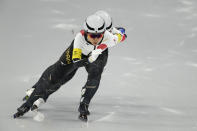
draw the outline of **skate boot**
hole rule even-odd
[[[33,111],[37,109],[44,103],[45,103],[44,99],[43,98],[39,98],[39,99],[35,101],[33,105],[31,107],[31,111]]]
[[[26,101],[32,93],[33,92],[35,88],[31,88],[32,89],[28,89],[25,93],[27,94],[26,95],[23,99],[23,101]]]
[[[78,111],[80,112],[79,119],[86,122],[88,121],[87,115],[89,115],[90,114],[88,110],[88,107],[89,105],[81,102],[79,106]]]
[[[30,110],[30,107],[26,105],[26,104],[25,102],[22,106],[17,109],[17,113],[16,113],[12,116],[15,118],[17,118],[24,115],[24,114]]]

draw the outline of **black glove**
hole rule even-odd
[[[122,27],[114,27],[117,29],[122,33],[122,37],[123,37],[121,41],[123,41],[127,38],[126,29]]]
[[[89,64],[88,58],[83,58],[85,59],[77,60],[72,60],[74,61],[73,64],[74,68],[77,68],[82,67]]]

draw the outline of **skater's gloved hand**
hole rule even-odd
[[[121,42],[125,40],[127,37],[126,33],[125,35],[124,33],[122,36]]]
[[[125,30],[126,32],[125,28],[121,27],[116,27],[116,29],[117,29],[123,34],[125,34]]]
[[[124,41],[127,37],[126,33],[124,32],[126,31],[125,28],[121,27],[116,27],[116,29],[121,33],[117,33],[118,39],[119,37],[119,42],[120,42]]]
[[[75,64],[73,64],[75,68],[81,67],[86,65],[89,64],[88,59],[86,58],[82,59],[77,59],[73,60],[73,63]]]
[[[88,59],[89,62],[92,63],[97,59],[100,54],[102,54],[102,49],[98,48],[100,49],[96,49],[92,51]]]

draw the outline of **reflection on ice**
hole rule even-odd
[[[182,7],[184,8],[180,8],[176,9],[176,12],[185,13],[192,13],[194,8],[192,7]]]
[[[54,29],[58,29],[67,30],[72,30],[78,28],[79,26],[75,24],[71,24],[59,23],[61,24],[57,24],[51,27]]]
[[[148,14],[144,14],[144,16],[152,18],[160,18],[162,16],[158,14],[156,14],[146,13]]]
[[[53,9],[55,10],[52,10],[52,13],[60,15],[64,15],[65,13],[63,11],[57,10]]]
[[[195,62],[187,62],[186,64],[187,66],[196,67],[197,69],[197,63]]]
[[[181,0],[180,2],[184,5],[188,6],[193,5],[193,2],[188,0]]]
[[[196,35],[196,33],[191,33],[193,34],[188,35],[188,38],[194,38]]]
[[[136,58],[128,57],[123,57],[122,59],[126,61],[136,61]]]
[[[151,72],[155,69],[151,68],[145,68],[144,71],[149,72]]]
[[[193,27],[192,30],[192,31],[196,32],[197,31],[197,27]],[[197,14],[196,13],[196,15],[197,15]]]
[[[125,73],[121,76],[127,77],[131,76],[131,73]]]
[[[165,107],[161,107],[161,111],[162,110],[172,113],[173,114],[180,115],[184,114],[182,112],[175,109]]]
[[[104,121],[112,121],[112,116],[116,113],[114,112],[109,112],[108,114],[97,120],[95,120],[99,122]]]

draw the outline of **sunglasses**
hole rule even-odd
[[[97,38],[101,38],[103,35],[103,33],[88,33],[90,37],[94,39]]]

